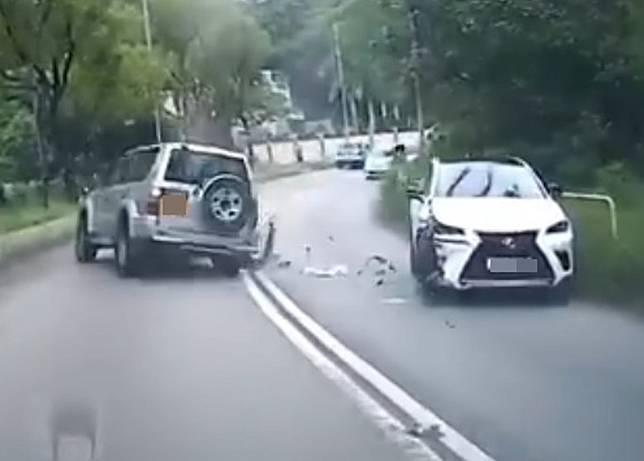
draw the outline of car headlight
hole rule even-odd
[[[564,220],[555,224],[547,229],[547,233],[550,234],[560,233],[564,233],[569,231],[571,227],[570,222],[566,220]]]
[[[434,234],[443,235],[465,235],[464,230],[459,228],[443,224],[435,220],[432,227]]]

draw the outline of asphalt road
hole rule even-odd
[[[644,320],[609,306],[598,306],[575,302],[568,307],[552,306],[531,298],[507,293],[481,299],[455,300],[437,303],[421,295],[407,269],[408,246],[404,238],[381,226],[376,216],[378,184],[366,182],[361,172],[329,171],[268,184],[263,189],[265,207],[277,213],[278,232],[277,251],[293,266],[281,269],[274,263],[265,272],[307,312],[343,342],[498,461],[571,461],[644,460]],[[368,271],[358,276],[357,271],[371,254],[387,256],[399,270],[388,278],[382,286],[376,286],[377,278]],[[350,276],[324,280],[301,273],[304,267],[325,268],[338,264],[348,265]]]
[[[73,262],[71,247],[62,247],[0,272],[0,459],[14,461],[51,460],[54,450],[61,454],[61,460],[88,460],[94,440],[95,459],[120,461],[233,460],[317,461],[340,460],[404,460],[398,447],[367,419],[343,392],[318,372],[265,318],[249,297],[242,280],[226,280],[207,270],[159,272],[140,280],[119,280],[115,274],[109,253],[97,264],[80,266]]]

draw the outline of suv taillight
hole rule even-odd
[[[150,198],[147,203],[146,210],[146,214],[150,216],[158,216],[160,211],[160,199],[158,198]]]
[[[149,198],[145,202],[141,204],[140,211],[144,212],[147,216],[154,216],[158,217],[160,213],[160,202],[164,192],[162,189],[156,188],[151,191]]]

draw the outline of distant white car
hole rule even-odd
[[[514,158],[492,160],[483,158],[448,162],[434,161],[425,192],[410,191],[410,250],[411,270],[418,280],[433,287],[446,287],[458,290],[477,288],[541,287],[551,289],[567,297],[574,270],[573,241],[574,237],[571,222],[555,199],[560,190],[556,185],[546,186],[536,172],[524,161]]]
[[[366,145],[359,143],[352,143],[348,142],[341,145],[336,153],[335,163],[338,168],[343,168],[347,167],[357,169],[362,169],[365,163],[365,159],[368,148]]]
[[[366,179],[377,179],[383,177],[391,169],[394,158],[394,153],[392,149],[376,149],[368,152],[364,168]]]

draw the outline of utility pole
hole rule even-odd
[[[417,121],[419,136],[419,145],[421,153],[425,153],[426,142],[424,132],[424,113],[423,109],[419,70],[420,66],[420,48],[418,38],[418,17],[419,13],[417,9],[412,6],[409,11],[409,22],[412,41],[411,55],[412,69],[412,75],[415,97],[417,112]]]
[[[349,136],[348,101],[346,89],[342,53],[340,39],[339,27],[337,23],[333,24],[335,57],[337,65],[338,81],[341,93],[341,98],[343,122],[343,127],[345,139],[348,140]]]
[[[144,29],[147,48],[150,53],[152,52],[152,42],[151,29],[149,9],[149,0],[142,0],[142,6],[144,25]],[[157,103],[154,113],[155,121],[155,129],[156,133],[157,141],[160,145],[162,142],[162,132],[159,107]]]
[[[375,112],[373,100],[369,99],[368,104],[369,126],[369,145],[373,148],[375,144],[375,133],[376,127]]]

